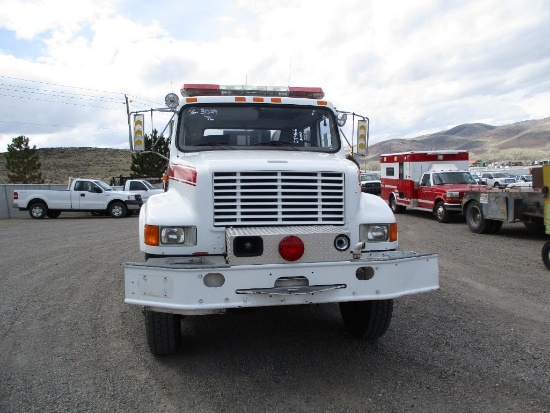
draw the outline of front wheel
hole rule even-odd
[[[32,204],[31,204],[29,208],[29,212],[30,216],[34,219],[42,219],[46,217],[48,212],[48,209],[46,205],[42,202],[36,202]]]
[[[405,207],[401,205],[397,204],[396,198],[394,195],[390,195],[389,202],[390,209],[391,209],[394,214],[397,214],[405,212]]]
[[[442,201],[438,201],[434,209],[434,214],[438,222],[445,223],[449,222],[450,218],[450,214],[445,207],[444,203]]]
[[[118,218],[125,217],[127,213],[127,209],[126,205],[122,202],[118,201],[112,203],[109,207],[109,214],[114,218]]]
[[[391,321],[393,310],[393,300],[380,300],[364,301],[344,302],[340,303],[340,311],[345,326],[348,332],[353,336],[357,338],[364,338],[368,340],[374,340],[384,335],[389,327]]]
[[[178,350],[181,343],[181,319],[179,315],[157,312],[145,308],[144,311],[147,340],[149,348],[152,354],[156,356],[175,354]]]
[[[543,245],[542,252],[542,259],[544,264],[549,271],[550,269],[550,241],[548,241]]]

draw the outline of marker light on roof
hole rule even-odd
[[[316,87],[292,87],[270,86],[229,85],[197,84],[184,84],[181,90],[181,94],[185,97],[200,96],[257,96],[280,97],[291,97],[315,99],[321,99],[325,96],[322,88]]]

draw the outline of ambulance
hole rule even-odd
[[[466,191],[479,188],[478,183],[469,171],[468,151],[412,151],[398,153],[382,154],[380,158],[381,176],[381,198],[388,203],[391,209],[395,214],[405,212],[407,208],[431,212],[439,222],[445,223],[451,220],[452,214],[461,213],[462,209],[461,201]]]

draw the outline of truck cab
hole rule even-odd
[[[437,220],[441,222],[449,222],[451,213],[460,213],[462,209],[461,200],[465,192],[469,191],[473,185],[477,185],[475,178],[471,175],[469,171],[449,170],[430,170],[422,175],[418,187],[417,204],[419,208],[424,208],[433,211]]]
[[[173,116],[167,129],[170,134],[169,186],[166,192],[150,198],[141,211],[139,221],[139,245],[146,261],[125,263],[125,303],[143,307],[149,347],[155,356],[176,352],[181,339],[180,321],[183,316],[217,314],[232,308],[309,304],[338,303],[346,329],[355,337],[378,338],[386,332],[391,319],[395,297],[438,289],[437,254],[398,251],[397,223],[390,209],[379,197],[361,191],[359,168],[346,159],[339,128],[347,117],[327,101],[321,88],[263,87],[185,84],[181,91],[183,102],[174,93],[166,98]]]

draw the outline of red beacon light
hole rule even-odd
[[[284,260],[291,261],[296,261],[302,257],[305,251],[304,243],[300,238],[296,236],[290,235],[282,239],[279,244],[279,253]]]
[[[200,84],[184,84],[181,89],[181,93],[184,97],[207,96],[254,96],[277,97],[289,97],[315,99],[321,99],[325,96],[321,87],[293,87],[271,86],[228,85]]]

